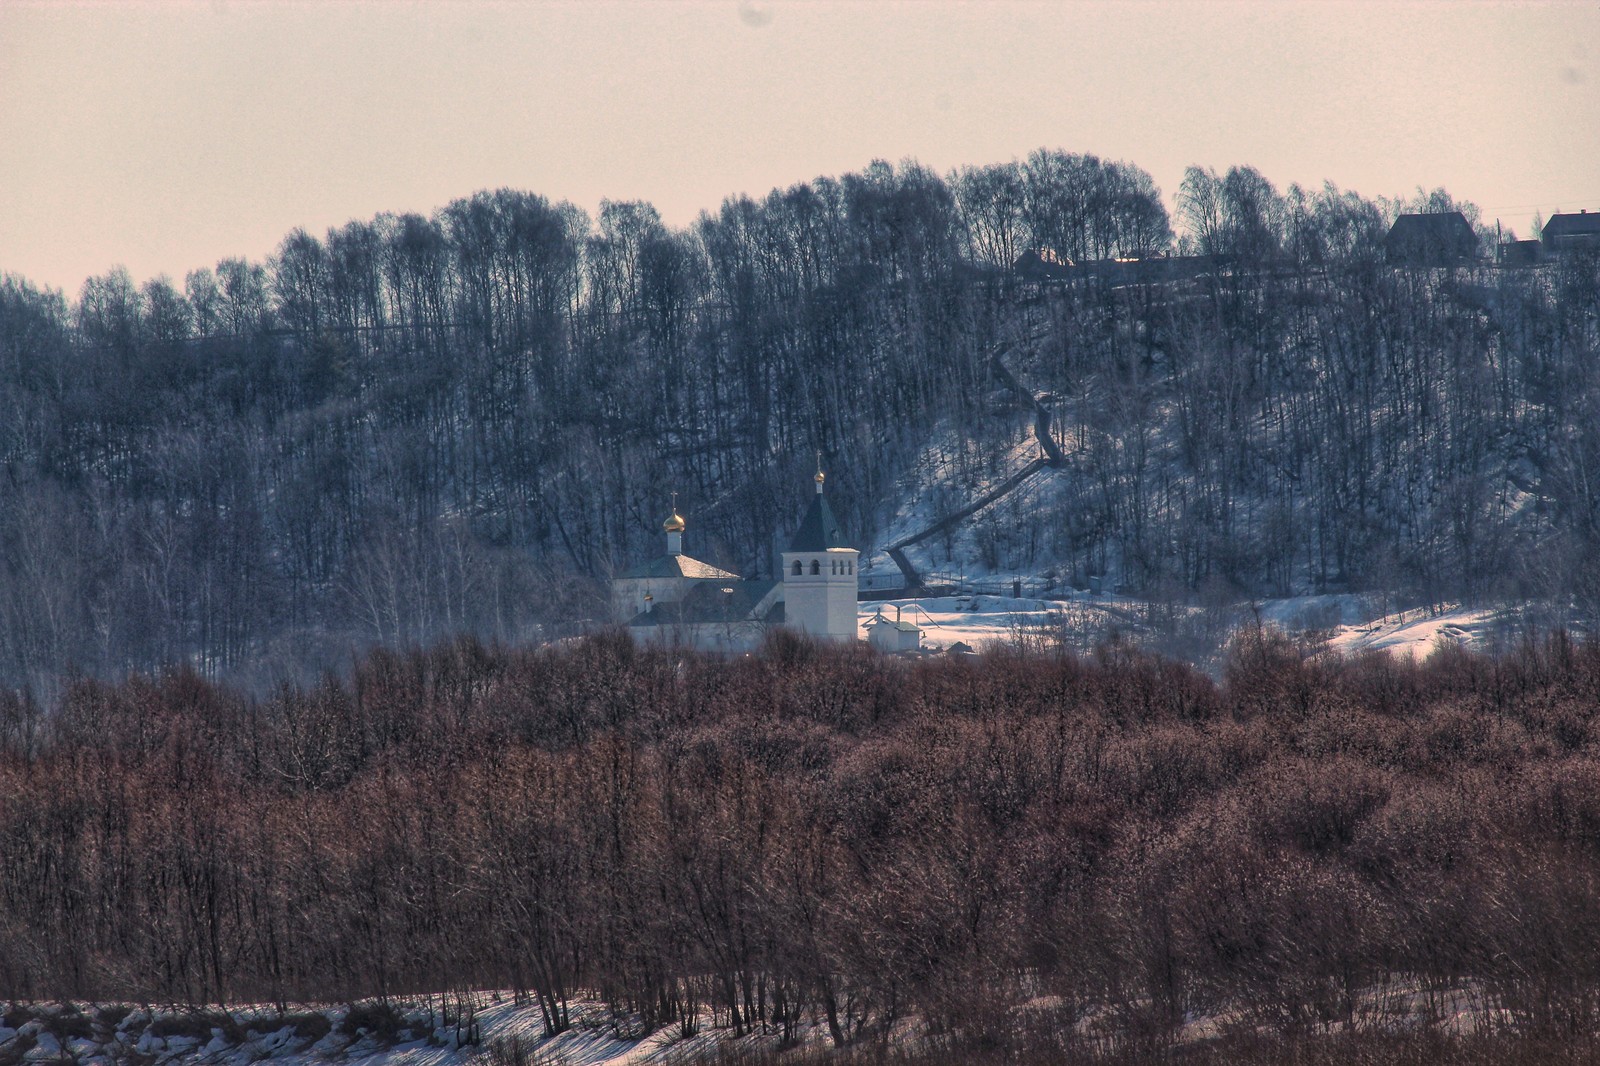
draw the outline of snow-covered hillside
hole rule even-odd
[[[1331,649],[1350,654],[1375,649],[1423,658],[1441,643],[1488,651],[1502,648],[1535,623],[1575,625],[1571,612],[1537,611],[1525,605],[1478,607],[1445,604],[1419,605],[1401,595],[1380,593],[1302,594],[1274,600],[1216,600],[1200,608],[1183,589],[1159,605],[1122,593],[1121,567],[1113,552],[1095,575],[1074,566],[1062,546],[1070,536],[1076,499],[1081,498],[1074,469],[1042,467],[1001,498],[929,536],[926,532],[1040,460],[1042,451],[1024,414],[1018,413],[1008,446],[986,451],[949,424],[939,426],[901,480],[898,500],[886,506],[882,531],[863,554],[863,590],[887,596],[905,577],[886,548],[897,543],[926,586],[948,594],[913,600],[886,600],[861,604],[862,628],[879,613],[923,626],[923,649],[938,652],[960,644],[976,650],[994,642],[1055,643],[1086,649],[1114,634],[1171,638],[1173,629],[1204,632],[1187,647],[1219,646],[1236,627],[1261,622],[1292,635],[1312,637]],[[1070,458],[1077,446],[1066,440],[1062,449]],[[1519,510],[1529,499],[1525,492],[1514,502]],[[1184,652],[1168,638],[1165,650]]]

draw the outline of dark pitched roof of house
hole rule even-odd
[[[633,627],[729,623],[750,620],[770,623],[783,622],[782,603],[767,606],[763,603],[778,583],[770,580],[734,580],[725,585],[707,584],[697,585],[688,592],[681,601],[656,605],[652,610],[638,614],[628,624]]]
[[[1035,249],[1029,249],[1020,254],[1012,265],[1012,272],[1028,280],[1046,280],[1064,278],[1071,276],[1071,270],[1067,265],[1046,259]]]
[[[1586,212],[1555,214],[1543,223],[1542,237],[1547,245],[1557,240],[1572,237],[1585,237],[1593,235],[1600,235],[1600,212]]]
[[[818,552],[833,548],[846,548],[853,547],[846,541],[841,527],[822,493],[817,493],[805,514],[788,548],[789,552]]]
[[[1395,221],[1385,239],[1385,247],[1391,259],[1439,261],[1476,255],[1478,240],[1470,224],[1459,211],[1420,214],[1401,214]]]
[[[701,580],[716,580],[739,581],[739,575],[685,555],[664,555],[631,568],[620,575],[621,579],[651,578],[655,579],[686,578]]]

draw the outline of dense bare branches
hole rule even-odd
[[[1594,1028],[1600,936],[1591,908],[1598,880],[1600,649],[1557,636],[1498,658],[1443,652],[1424,664],[1317,656],[1265,634],[1236,644],[1224,683],[1123,647],[1086,659],[993,654],[975,662],[903,662],[789,642],[753,659],[720,662],[634,649],[625,638],[595,638],[557,650],[510,652],[465,642],[362,659],[351,676],[252,700],[186,673],[110,686],[84,681],[48,707],[10,696],[0,710],[0,989],[11,996],[210,1002],[388,996],[477,986],[513,989],[536,999],[551,1033],[570,1024],[573,996],[596,993],[644,1024],[694,1026],[707,1012],[736,1032],[790,1033],[812,1016],[842,1045],[916,1014],[938,1039],[1007,1043],[1025,1002],[1160,1043],[1194,1012],[1231,1012],[1280,1033],[1373,1019],[1384,989],[1473,989],[1488,1025],[1550,1036]]]
[[[1177,235],[1149,175],[1132,164],[1044,148],[1022,160],[940,176],[911,160],[733,200],[675,232],[647,202],[604,201],[598,216],[515,189],[478,192],[427,217],[383,215],[316,234],[292,231],[265,265],[232,258],[187,274],[183,288],[113,270],[86,283],[75,304],[11,278],[0,280],[0,680],[51,691],[72,670],[103,677],[185,661],[205,675],[255,681],[344,667],[353,649],[461,633],[511,641],[576,630],[605,611],[599,583],[655,546],[657,513],[672,490],[693,515],[696,552],[751,575],[768,571],[811,454],[827,452],[842,516],[864,545],[879,539],[924,448],[955,455],[936,490],[953,509],[1012,472],[1028,414],[995,374],[994,351],[1048,415],[1062,452],[1035,504],[996,506],[973,517],[975,547],[986,566],[1121,584],[1175,617],[1176,605],[1305,592],[1377,591],[1410,604],[1545,596],[1558,613],[1591,614],[1600,601],[1596,349],[1600,342],[1600,275],[1591,256],[1529,270],[1389,267],[1381,241],[1395,209],[1472,209],[1436,189],[1404,204],[1274,185],[1251,168],[1191,169],[1177,193]],[[1011,269],[1031,249],[1043,274]]]

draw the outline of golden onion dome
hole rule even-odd
[[[682,533],[685,529],[685,519],[674,510],[671,516],[664,521],[663,528],[664,532],[671,533]]]
[[[825,480],[825,474],[819,470],[814,476],[814,481],[819,484],[822,484]]]

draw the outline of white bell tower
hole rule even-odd
[[[782,553],[785,623],[816,638],[841,641],[858,639],[857,599],[858,589],[857,565],[860,552],[846,543],[840,526],[824,496],[825,475],[819,465],[815,478],[815,495],[787,551]]]

